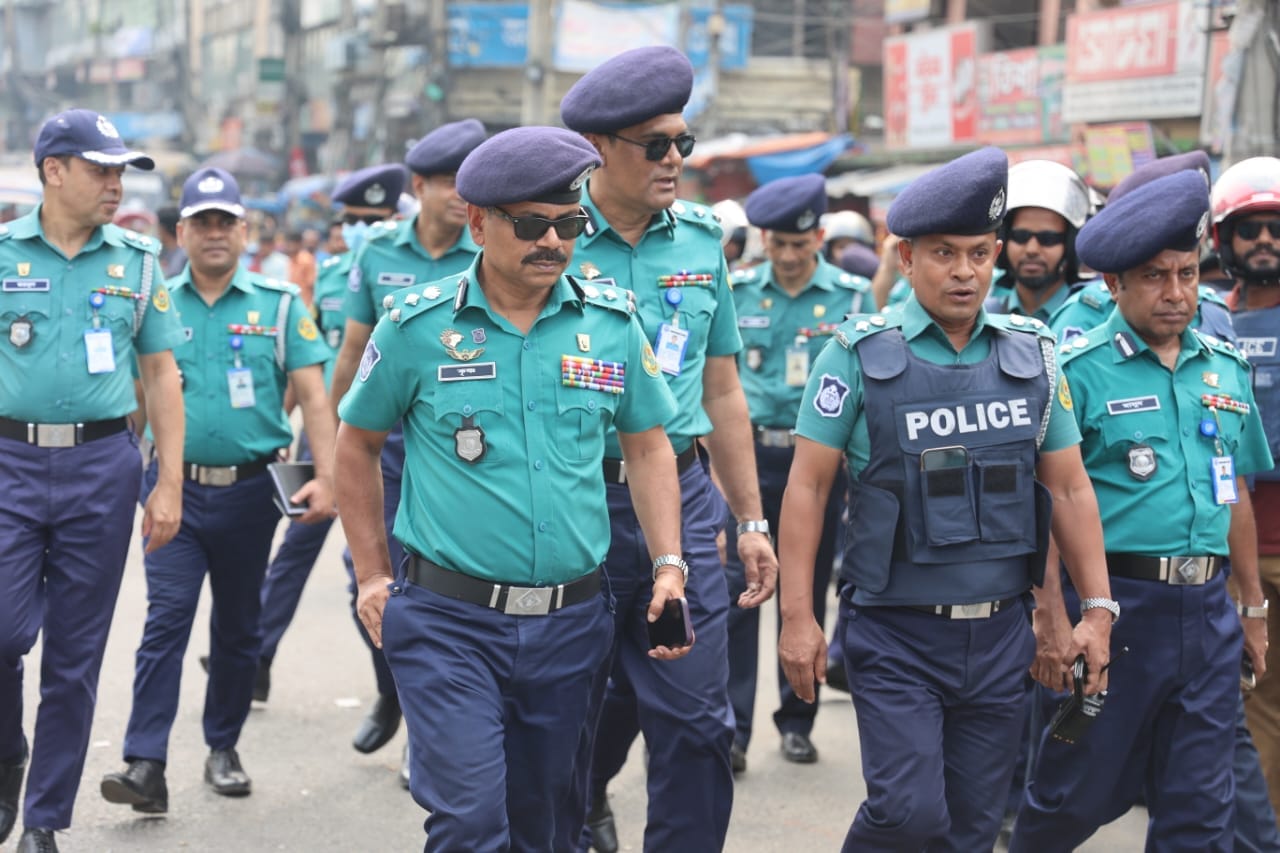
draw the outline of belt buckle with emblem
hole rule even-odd
[[[1168,574],[1168,582],[1173,585],[1201,585],[1206,583],[1208,571],[1208,561],[1197,559],[1193,557],[1173,557],[1168,559],[1171,564]]]
[[[474,423],[474,418],[469,416],[463,418],[462,425],[455,432],[455,450],[458,457],[469,463],[476,463],[485,455],[487,448],[483,429]]]
[[[511,615],[544,615],[550,612],[550,608],[554,587],[509,587],[507,599],[502,612]]]

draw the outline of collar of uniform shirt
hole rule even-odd
[[[248,293],[256,292],[256,288],[250,279],[248,271],[242,266],[238,266],[228,286],[233,287],[243,292]],[[170,280],[167,285],[171,293],[189,285],[194,286],[190,276],[191,271],[188,265],[180,275]]]
[[[589,245],[606,232],[613,231],[612,227],[594,204],[590,196],[590,180],[583,191],[581,204],[590,221],[588,227],[577,240],[580,245]],[[669,238],[673,236],[677,220],[672,210],[668,208],[653,216],[645,232],[646,237],[653,230],[667,229]]]
[[[943,339],[947,338],[945,331],[938,325],[918,301],[913,291],[902,304],[902,333],[907,340],[913,340],[931,328],[936,328]],[[984,308],[980,307],[976,316],[975,325],[970,337],[970,342],[976,340],[987,326],[987,313]]]
[[[1121,363],[1151,349],[1146,342],[1133,330],[1117,307],[1110,315],[1103,325],[1106,331],[1114,363]],[[1208,345],[1195,336],[1189,324],[1181,336],[1179,364],[1183,361],[1183,355],[1189,352],[1209,351]],[[1117,342],[1117,335],[1124,335],[1128,344],[1134,349],[1131,355],[1126,355],[1122,348]]]
[[[458,317],[469,308],[483,311],[495,325],[503,324],[510,325],[509,321],[504,320],[491,307],[482,289],[478,284],[477,272],[482,257],[478,254],[462,277],[467,283],[462,303],[454,312],[454,316]],[[556,313],[567,303],[571,303],[581,310],[581,301],[563,273],[554,286],[539,317],[546,316]]]

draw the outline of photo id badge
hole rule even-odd
[[[255,400],[252,374],[250,368],[236,367],[228,370],[227,375],[231,405],[233,409],[252,408],[255,404]]]
[[[660,327],[655,353],[660,368],[664,373],[674,376],[680,375],[689,335],[688,330],[664,323]]]
[[[112,338],[110,329],[87,329],[84,335],[86,349],[88,374],[102,374],[114,372],[116,368]]]
[[[787,348],[785,366],[785,382],[788,387],[805,387],[809,371],[809,353],[806,344],[797,344]]]
[[[1215,501],[1218,505],[1233,504],[1238,502],[1239,498],[1233,460],[1232,456],[1214,456],[1211,461]]]

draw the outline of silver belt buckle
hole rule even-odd
[[[35,424],[35,444],[40,447],[49,448],[63,448],[76,446],[76,424]]]
[[[217,487],[226,487],[236,484],[236,466],[223,467],[197,466],[197,476],[199,484]]]
[[[988,618],[993,614],[995,605],[991,602],[980,602],[980,603],[957,605],[951,605],[950,618],[954,620],[959,619],[973,619]]]
[[[626,463],[624,460],[618,460],[618,476],[613,482],[617,484],[624,484],[627,482]]]
[[[766,447],[775,448],[786,448],[794,445],[794,435],[792,431],[783,429],[775,429],[765,428],[760,431],[761,444]]]
[[[549,613],[551,604],[556,587],[533,587],[529,588],[512,586],[508,588],[508,593],[503,612],[510,615],[545,615]]]
[[[1207,582],[1210,557],[1181,556],[1162,558],[1161,574],[1166,576],[1167,583],[1171,585],[1202,585]]]

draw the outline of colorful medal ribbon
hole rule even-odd
[[[621,394],[625,389],[625,364],[617,362],[582,357],[565,354],[562,358],[562,384],[568,387],[582,388],[616,394]]]
[[[1232,412],[1243,415],[1249,414],[1251,406],[1247,403],[1241,402],[1224,395],[1204,394],[1202,397],[1202,403],[1207,407],[1224,411]]]
[[[840,324],[838,323],[819,323],[817,328],[803,327],[798,330],[798,335],[806,338],[810,338],[833,335]]]
[[[143,298],[142,294],[136,293],[127,287],[119,286],[105,286],[94,289],[94,292],[108,296],[114,296],[138,300]]]
[[[689,286],[712,287],[714,283],[714,276],[709,273],[690,273],[685,269],[678,273],[658,276],[657,280],[660,288],[667,288]]]
[[[278,328],[274,326],[251,325],[245,324],[228,324],[228,331],[233,334],[246,335],[252,335],[274,337],[278,335]]]

